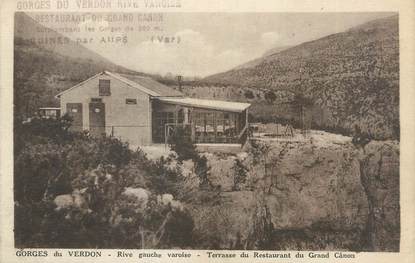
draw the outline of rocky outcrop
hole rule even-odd
[[[366,233],[366,239],[367,249],[373,251],[399,251],[400,231],[399,172],[399,145],[395,142],[372,142],[365,147],[362,151],[362,156],[360,160],[360,171],[361,181],[366,193],[369,210]]]
[[[321,137],[296,141],[267,141],[268,146],[261,148],[264,154],[258,155],[255,149],[247,149],[248,157],[242,159],[238,156],[221,157],[216,156],[209,158],[209,164],[215,164],[209,175],[212,185],[225,185],[219,190],[202,192],[187,205],[195,222],[195,234],[199,239],[202,248],[216,244],[219,249],[297,249],[395,251],[399,251],[399,144],[395,142],[371,142],[366,146],[364,151],[354,146],[349,137],[336,136],[325,140]],[[241,191],[229,191],[234,178],[239,170],[234,167],[237,161],[246,168],[246,180],[238,187],[232,187]],[[226,165],[221,168],[221,162]]]
[[[225,157],[212,154],[205,154],[208,160],[207,164],[209,168],[208,180],[211,182],[212,186],[216,188],[220,188],[220,190],[225,192],[233,190],[234,186],[234,182],[235,172],[233,168],[235,164],[235,156],[227,156]]]

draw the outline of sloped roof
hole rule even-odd
[[[174,97],[180,97],[184,95],[180,92],[174,89],[160,83],[152,79],[153,78],[143,76],[126,74],[119,74],[113,73],[111,74],[117,75],[140,85],[145,88],[150,90],[156,93],[158,95],[153,95],[153,96]]]
[[[252,104],[246,103],[234,102],[215,100],[200,99],[183,97],[184,98],[160,97],[159,96],[158,100],[168,103],[192,107],[217,110],[235,112],[241,112],[247,109]]]
[[[60,110],[60,107],[40,107],[39,110]]]
[[[56,97],[59,97],[63,94],[71,90],[81,86],[86,82],[94,78],[104,74],[108,75],[121,81],[132,87],[140,90],[152,96],[157,97],[181,97],[184,95],[179,92],[148,77],[136,75],[122,74],[115,73],[107,71],[105,71],[95,75],[88,79],[68,89],[63,91],[56,95]]]

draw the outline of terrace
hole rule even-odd
[[[159,97],[153,100],[152,123],[152,135],[154,143],[166,143],[177,127],[183,127],[186,135],[189,136],[194,143],[206,143],[213,144],[217,143],[234,144],[243,144],[247,138],[248,128],[248,109],[250,104],[244,103],[188,98],[166,97]]]

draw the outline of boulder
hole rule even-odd
[[[213,155],[205,155],[208,160],[207,166],[208,164],[209,171],[208,175],[208,179],[213,187],[221,189],[221,191],[232,191],[234,187],[234,177],[235,173],[234,169],[235,161],[235,157],[231,156],[224,158],[211,154]]]
[[[138,203],[139,203],[142,208],[146,207],[148,201],[151,194],[149,191],[143,188],[138,188],[126,187],[122,193],[124,195],[128,197],[131,197],[135,198]]]
[[[166,206],[169,205],[174,209],[183,210],[183,206],[181,202],[174,199],[173,195],[169,194],[161,194],[163,195],[158,195],[157,198],[158,203],[159,203]]]
[[[54,202],[56,206],[56,210],[73,207],[78,208],[85,208],[86,206],[86,201],[82,194],[78,192],[73,192],[75,193],[69,194],[59,195],[55,197]]]

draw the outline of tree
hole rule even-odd
[[[295,94],[294,97],[293,104],[296,108],[297,107],[299,114],[299,119],[301,128],[304,130],[306,129],[305,124],[305,110],[313,105],[313,101],[309,98],[306,97],[302,94]]]
[[[196,152],[196,148],[186,130],[186,128],[180,127],[176,127],[176,128],[172,136],[170,136],[168,141],[170,146],[171,150],[177,153],[179,162],[180,161],[194,159],[199,154]]]
[[[264,96],[264,97],[267,101],[271,103],[275,101],[277,97],[275,93],[272,91],[267,91]]]
[[[25,79],[19,79],[15,77],[16,82],[14,88],[14,94],[16,111],[16,115],[20,115],[21,117],[23,114],[25,118],[32,116],[35,111],[37,110],[39,99],[44,94],[45,90],[45,84],[46,82],[43,76],[40,75],[42,74],[38,72],[32,74]]]

